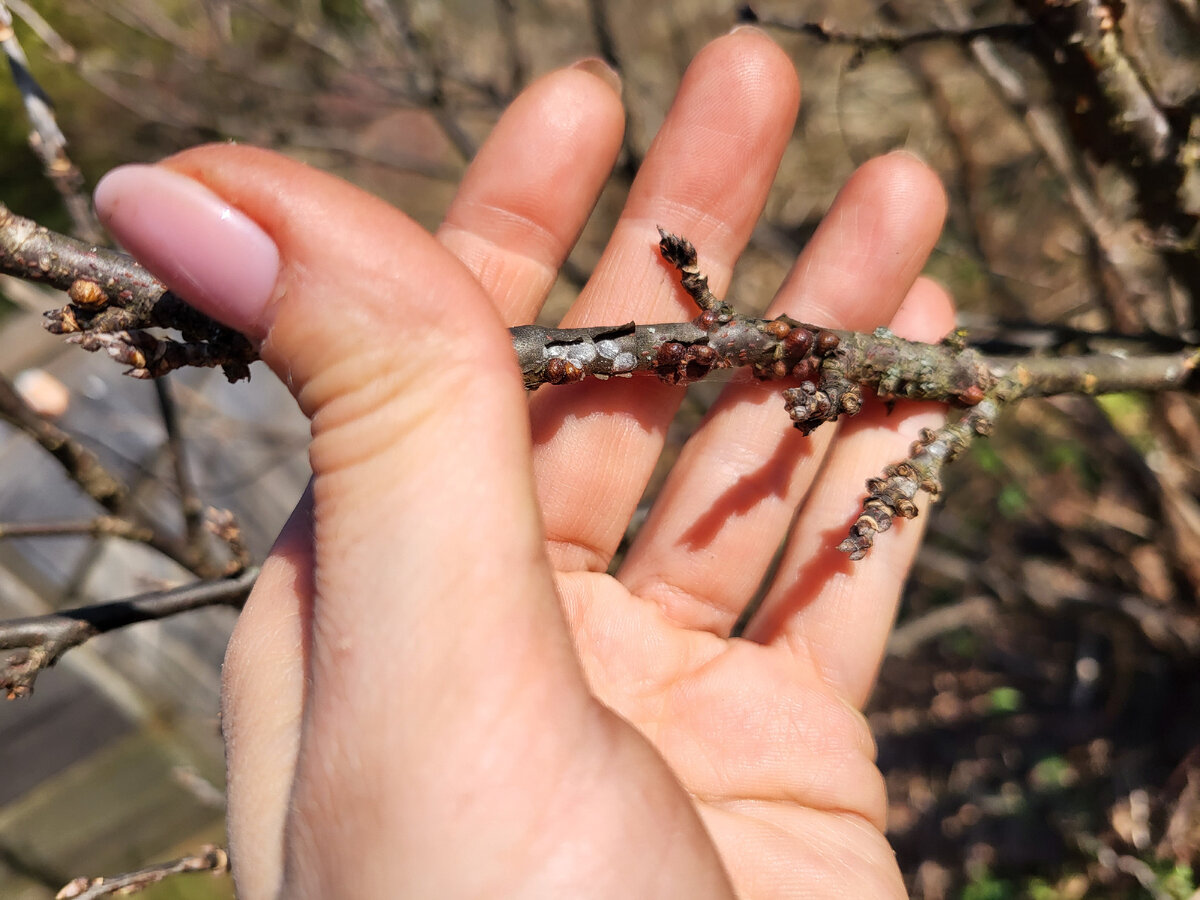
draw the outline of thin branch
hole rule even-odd
[[[121,480],[107,470],[96,455],[71,435],[35,411],[24,399],[8,379],[0,375],[0,418],[27,434],[58,462],[70,479],[98,504],[115,517],[122,518],[129,498],[128,488]],[[207,567],[197,565],[182,543],[148,525],[150,533],[144,542],[172,560],[200,575],[208,573]]]
[[[891,656],[908,657],[924,643],[958,629],[984,626],[997,620],[998,604],[992,598],[984,596],[972,596],[948,606],[935,608],[925,614],[896,626],[887,642],[887,654]]]
[[[73,230],[81,238],[93,241],[101,241],[102,233],[88,199],[85,195],[83,177],[66,152],[67,141],[54,116],[52,102],[31,74],[26,56],[16,36],[11,13],[4,2],[0,0],[0,48],[7,58],[14,83],[21,95],[24,107],[32,129],[29,142],[32,149],[41,161],[46,174],[61,196],[73,223]]]
[[[229,859],[226,850],[213,845],[206,845],[197,853],[170,861],[145,867],[135,871],[112,877],[76,878],[61,889],[55,896],[55,900],[94,900],[119,894],[125,896],[140,892],[170,877],[182,874],[207,872],[213,875],[226,875],[229,871]]]
[[[66,340],[90,352],[102,351],[115,361],[129,367],[124,374],[141,379],[156,379],[185,367],[222,368],[231,382],[249,377],[247,349],[240,346],[232,347],[223,342],[179,341],[136,329],[109,332],[96,331],[68,334]],[[52,322],[47,328],[53,332],[57,329]]]
[[[151,544],[155,536],[152,529],[119,516],[100,516],[92,519],[80,520],[21,522],[0,522],[0,539],[23,538],[70,537],[84,536],[97,537],[116,537]]]
[[[618,71],[622,68],[620,59],[617,52],[616,43],[610,21],[610,11],[605,4],[597,0],[587,0],[587,12],[592,34],[596,43],[598,54],[604,61]]]
[[[160,413],[166,434],[166,448],[171,464],[179,496],[180,507],[185,529],[185,545],[190,555],[198,565],[208,565],[209,552],[204,517],[204,505],[197,492],[189,469],[186,447],[170,382],[163,378],[154,381]]]
[[[249,377],[248,364],[257,356],[248,339],[192,309],[127,255],[52,232],[32,221],[16,215],[0,203],[0,272],[47,284],[68,292],[72,302],[68,307],[46,313],[48,331],[59,334],[113,332],[154,327],[178,330],[187,342],[210,344],[208,358],[217,359],[231,382]]]
[[[40,13],[24,0],[6,0],[6,4],[15,17],[24,21],[35,34],[45,43],[61,62],[72,64],[78,59],[77,51]]]
[[[983,37],[1009,41],[1027,40],[1033,34],[1029,23],[1005,22],[955,28],[932,28],[909,31],[881,28],[866,32],[852,32],[843,30],[822,21],[790,21],[758,14],[752,5],[746,4],[738,10],[739,20],[815,37],[820,43],[849,45],[861,51],[883,50],[896,51],[918,44],[936,42],[968,43],[977,38]]]
[[[249,548],[245,544],[240,525],[232,511],[209,507],[204,518],[204,527],[210,533],[225,544],[229,552],[229,559],[225,566],[224,575],[229,576],[237,575],[250,567],[252,558]]]
[[[1142,354],[1139,340],[1103,352],[1047,357],[988,356],[968,346],[961,331],[936,344],[906,341],[883,329],[867,334],[823,328],[782,316],[769,320],[744,316],[711,293],[691,242],[660,230],[660,253],[680,274],[682,286],[699,308],[699,316],[688,322],[565,329],[528,325],[509,329],[526,388],[566,384],[590,377],[601,379],[650,375],[673,385],[700,380],[721,369],[745,369],[758,380],[791,380],[784,394],[786,408],[796,427],[806,435],[823,423],[859,412],[864,387],[885,400],[936,400],[969,409],[961,421],[922,436],[909,458],[869,482],[864,510],[842,549],[858,559],[870,548],[875,533],[889,528],[893,517],[916,515],[912,500],[918,490],[937,493],[941,471],[976,435],[989,432],[1002,407],[1023,397],[1134,390],[1159,391],[1192,387],[1200,351],[1186,344],[1167,354]],[[222,347],[231,333],[187,307],[128,256],[89,248],[0,209],[0,272],[70,284],[71,304],[47,314],[50,331],[67,332],[86,349],[103,349],[132,367],[129,374],[149,378],[185,364],[207,364],[204,339],[182,344],[140,330],[179,320],[195,335],[211,334]],[[70,264],[87,265],[89,276],[80,279]],[[243,339],[243,368],[255,350]],[[37,245],[45,257],[29,257],[29,246]]]
[[[122,481],[106,470],[97,457],[72,436],[37,413],[24,399],[7,378],[0,376],[0,418],[20,429],[32,438],[61,465],[71,479],[89,496],[110,513],[119,514],[127,496],[127,490]]]
[[[497,18],[498,30],[508,57],[508,80],[509,92],[515,95],[518,91],[522,90],[528,81],[528,63],[525,58],[518,35],[514,0],[495,0],[494,6]]]
[[[1137,231],[1131,224],[1115,221],[1090,179],[1076,142],[1061,117],[1055,110],[1032,95],[1023,77],[1005,61],[995,42],[987,37],[977,37],[967,45],[980,70],[991,82],[1005,102],[1022,118],[1030,137],[1066,186],[1066,196],[1103,257],[1106,266],[1115,276],[1128,296],[1125,318],[1134,316],[1143,327],[1146,323],[1146,311],[1154,308],[1149,300],[1163,295],[1169,280],[1164,262],[1137,239]],[[965,26],[970,20],[959,0],[946,0],[946,8],[958,26]],[[1178,329],[1179,322],[1153,323],[1161,330],[1167,325]],[[1165,310],[1174,310],[1168,301],[1158,305]]]
[[[1200,230],[1194,185],[1200,177],[1200,148],[1194,90],[1158,95],[1144,67],[1156,56],[1166,55],[1183,67],[1194,53],[1197,38],[1194,27],[1167,9],[1156,9],[1154,18],[1135,19],[1150,14],[1150,8],[1107,0],[1019,0],[1045,38],[1039,58],[1058,90],[1058,101],[1071,121],[1076,142],[1098,160],[1115,162],[1135,187],[1138,215],[1151,233],[1148,244],[1160,253],[1160,262],[1190,297],[1190,319],[1200,319],[1200,261],[1194,251]]]
[[[1041,28],[1048,32],[1061,52],[1082,52],[1088,63],[1087,70],[1094,74],[1095,84],[1113,110],[1107,125],[1114,132],[1131,136],[1140,156],[1137,164],[1161,164],[1172,160],[1180,145],[1182,136],[1176,133],[1171,122],[1149,91],[1123,47],[1118,19],[1123,13],[1107,0],[1072,0],[1068,2],[1048,2],[1044,0],[1022,0],[1022,4]]]
[[[121,516],[108,515],[82,520],[63,520],[20,522],[0,522],[0,539],[74,537],[86,536],[95,538],[112,537],[143,543],[167,555],[180,552],[173,542],[165,544],[152,527]],[[231,511],[201,507],[199,521],[201,542],[210,533],[225,544],[229,553],[229,559],[224,565],[221,574],[225,576],[235,575],[245,570],[251,564],[251,555],[243,540],[240,527]],[[208,558],[198,558],[190,545],[186,548],[193,571],[203,573],[212,571],[216,568]]]
[[[979,200],[986,195],[983,184],[984,167],[979,161],[980,149],[968,134],[969,128],[961,120],[960,109],[947,91],[952,80],[941,77],[939,65],[925,53],[908,53],[900,56],[919,83],[931,106],[952,154],[954,175],[945,182],[947,190],[957,195],[957,203],[951,203],[949,214],[957,225],[967,251],[978,261],[992,290],[1005,308],[1018,308],[1023,304],[1010,286],[1010,279],[1001,273],[1001,264],[994,258],[990,230],[986,225],[989,212]]]
[[[404,37],[402,24],[393,6],[384,0],[363,0],[362,4],[364,11],[370,19],[382,38],[391,44],[399,44]]]
[[[141,622],[157,620],[195,609],[218,605],[239,605],[246,599],[258,575],[258,568],[248,568],[236,577],[198,582],[172,589],[147,593],[116,601],[60,611],[45,615],[20,618],[0,622],[0,650],[16,650],[0,671],[0,687],[10,699],[30,694],[39,673],[56,662],[67,650],[80,645],[97,635]]]

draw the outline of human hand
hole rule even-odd
[[[904,522],[858,564],[832,549],[857,513],[863,482],[941,416],[937,409],[901,404],[890,417],[872,405],[849,423],[800,437],[770,386],[730,385],[685,448],[615,577],[605,574],[655,463],[682,389],[643,379],[544,389],[526,400],[505,327],[535,318],[618,153],[623,119],[618,96],[594,68],[560,70],[534,83],[508,110],[470,168],[436,238],[384,203],[321,173],[264,151],[228,146],[197,148],[155,166],[119,170],[97,188],[98,211],[120,241],[193,305],[251,336],[312,420],[312,484],[280,537],[240,618],[227,656],[225,726],[229,763],[229,828],[241,897],[514,896],[905,896],[884,834],[885,794],[861,708],[869,692],[921,528]],[[761,210],[793,125],[800,92],[790,60],[761,33],[745,29],[711,43],[691,65],[598,267],[564,324],[673,321],[694,316],[672,270],[654,252],[659,224],[692,240],[719,296]],[[854,174],[774,301],[770,313],[859,331],[887,323],[909,338],[936,340],[953,325],[949,298],[918,274],[938,235],[946,203],[936,176],[912,157],[890,154]],[[767,599],[744,639],[726,638],[792,526]]]

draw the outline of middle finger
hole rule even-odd
[[[690,320],[698,312],[681,290],[674,272],[656,253],[657,224],[687,237],[701,248],[712,287],[718,295],[725,291],[731,270],[760,213],[791,132],[799,100],[799,85],[790,59],[758,29],[739,29],[705,47],[688,68],[675,101],[633,184],[627,204],[589,284],[565,318],[563,326]],[[534,460],[551,560],[557,569],[604,571],[616,549],[661,450],[664,433],[682,398],[682,389],[643,379],[605,383],[587,382],[543,392],[533,398]]]
[[[756,589],[793,516],[793,512],[815,476],[836,429],[829,424],[805,439],[791,426],[777,385],[737,384],[728,386],[695,436],[688,441],[618,577],[635,594],[659,604],[672,620],[684,626],[726,634]],[[846,185],[797,262],[768,315],[786,313],[806,322],[862,331],[887,323],[916,279],[939,234],[945,212],[945,194],[935,173],[908,154],[891,154],[864,164]]]

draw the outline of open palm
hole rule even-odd
[[[615,576],[606,574],[654,467],[683,390],[641,378],[539,390],[527,410],[504,327],[534,320],[620,149],[623,110],[603,71],[591,63],[545,76],[513,103],[472,165],[435,241],[397,211],[329,177],[260,150],[200,147],[147,172],[113,176],[96,200],[116,236],[189,301],[252,336],[313,421],[313,483],[276,545],[236,630],[226,665],[231,837],[242,896],[514,896],[903,896],[898,870],[882,833],[885,795],[860,707],[870,690],[919,528],[901,527],[856,565],[832,549],[855,516],[863,482],[940,415],[935,408],[868,408],[850,423],[803,438],[791,428],[777,392],[754,384],[730,384],[684,449]],[[711,43],[695,60],[641,169],[604,255],[564,325],[675,321],[695,315],[670,268],[655,254],[657,224],[692,239],[718,296],[761,211],[794,122],[800,92],[790,61],[762,34],[746,29]],[[936,339],[952,325],[949,299],[918,274],[941,226],[945,200],[935,176],[913,157],[896,154],[868,163],[852,177],[770,308],[828,326],[867,329],[886,323],[911,338]],[[266,306],[205,279],[204,257],[241,215],[278,249],[278,276]],[[744,639],[727,636],[776,559],[774,577]],[[218,236],[207,242],[171,236],[193,218]],[[160,198],[178,194],[195,208],[186,214]],[[255,241],[222,243],[228,258]]]
[[[575,642],[593,691],[650,739],[693,798],[741,894],[826,892],[831,896],[879,896],[899,892],[892,854],[881,834],[886,800],[860,707],[870,690],[919,530],[911,527],[888,536],[865,561],[853,565],[834,549],[857,514],[864,479],[903,454],[922,426],[933,424],[937,411],[873,409],[833,436],[831,427],[806,439],[791,428],[776,388],[730,385],[686,447],[614,578],[605,574],[653,468],[681,393],[665,386],[610,382],[544,390],[534,397],[534,457],[552,560]],[[694,315],[672,272],[653,257],[655,222],[694,240],[718,295],[760,212],[792,125],[798,94],[789,61],[761,37],[742,35],[714,43],[693,62],[664,127],[648,155],[604,258],[564,324],[673,321]],[[899,155],[874,161],[856,173],[768,311],[822,324],[864,330],[886,323],[914,338],[936,340],[953,326],[949,304],[936,285],[916,279],[941,227],[944,199],[935,177],[915,160]],[[498,241],[460,204],[441,233],[456,250],[489,240],[519,255],[530,250],[511,238]],[[757,590],[790,526],[789,541],[761,611],[742,640],[726,637]],[[508,322],[530,321],[537,307],[500,300]],[[522,214],[549,230],[564,211],[521,209]],[[592,148],[613,140],[614,125],[593,121]],[[564,249],[578,219],[558,225]],[[489,206],[517,206],[512,197],[491,196]],[[503,123],[491,149],[505,153]],[[597,151],[597,169],[606,172],[609,159]],[[487,191],[482,177],[467,189]]]

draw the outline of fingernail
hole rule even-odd
[[[747,35],[768,36],[766,31],[758,25],[748,22],[744,22],[735,26],[729,31],[728,35]]]
[[[604,60],[598,57],[589,57],[574,63],[571,67],[588,73],[602,80],[619,96],[622,92],[622,81],[618,72]]]
[[[907,147],[902,147],[890,151],[889,155],[905,156],[915,160],[928,167],[929,165],[928,161],[917,151]]]
[[[279,252],[273,241],[255,222],[199,182],[165,168],[147,165],[128,165],[112,170],[100,180],[93,195],[98,216],[118,241],[166,285],[196,308],[237,330],[253,334],[261,330],[255,327],[272,295],[279,272]]]

